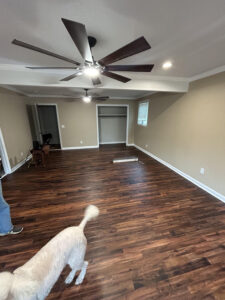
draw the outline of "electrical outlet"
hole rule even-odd
[[[148,148],[148,145],[146,143],[145,147]]]
[[[23,154],[25,153],[21,152],[21,156],[25,155]]]
[[[83,144],[83,141],[81,139],[80,144]]]
[[[205,171],[205,169],[204,168],[200,168],[200,174],[204,175]]]
[[[61,128],[65,128],[65,125],[61,125]]]

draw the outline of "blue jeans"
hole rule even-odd
[[[2,192],[1,179],[0,181],[0,233],[7,233],[12,230],[13,226],[11,221],[10,212],[10,208],[9,206],[4,199]]]

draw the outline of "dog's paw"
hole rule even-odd
[[[75,285],[79,285],[84,281],[78,278],[80,277],[78,277],[75,282]]]
[[[65,283],[68,284],[70,284],[72,282],[73,278],[69,276],[65,279]]]

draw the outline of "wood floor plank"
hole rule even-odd
[[[0,237],[0,271],[7,270],[11,271],[24,263],[30,258],[55,235],[67,226],[78,225],[82,218],[85,207],[89,204],[96,204],[100,210],[100,216],[94,221],[88,223],[85,232],[88,242],[87,258],[89,265],[85,279],[81,286],[65,285],[64,281],[70,269],[66,267],[47,299],[52,300],[64,299],[68,300],[77,299],[170,299],[225,299],[225,205],[221,202],[159,163],[132,147],[127,148],[122,145],[111,145],[89,150],[59,151],[51,152],[46,168],[28,168],[24,166],[14,173],[3,179],[4,196],[11,206],[13,222],[24,226],[24,232],[18,236]],[[113,157],[139,156],[139,162],[112,164]]]

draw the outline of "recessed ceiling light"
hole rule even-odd
[[[172,67],[172,62],[171,61],[167,61],[165,62],[164,62],[162,66],[164,70],[165,69],[168,69]]]
[[[85,96],[82,98],[85,103],[90,103],[92,99],[91,96]]]

